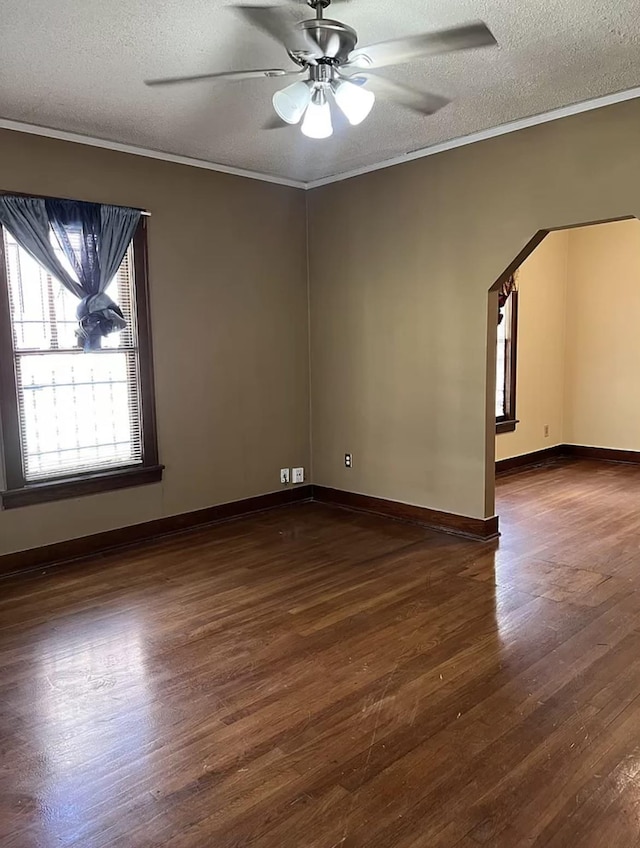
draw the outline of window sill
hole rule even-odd
[[[21,488],[4,491],[0,494],[3,509],[11,509],[82,496],[149,484],[161,481],[164,466],[156,466],[123,468],[48,481],[28,484]]]
[[[496,434],[500,434],[515,431],[517,425],[519,421],[515,419],[511,420],[507,420],[496,422]]]

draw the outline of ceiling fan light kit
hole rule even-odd
[[[357,48],[358,37],[354,29],[338,21],[326,19],[322,16],[332,0],[306,0],[316,13],[315,18],[292,25],[283,6],[233,6],[245,20],[271,37],[284,47],[297,68],[291,70],[277,69],[244,70],[147,81],[147,85],[167,85],[205,80],[236,81],[250,79],[306,75],[273,95],[273,107],[284,124],[301,125],[301,132],[309,138],[324,139],[333,135],[332,106],[337,106],[353,127],[362,123],[370,113],[376,101],[376,96],[389,99],[423,115],[430,115],[449,102],[445,97],[413,89],[377,74],[379,69],[432,55],[483,47],[496,46],[496,41],[486,24],[478,21],[438,32],[420,34]]]
[[[335,68],[328,64],[318,64],[309,68],[310,79],[291,84],[273,95],[273,105],[276,112],[283,121],[293,125],[302,122],[301,132],[309,138],[322,139],[332,136],[333,128],[331,106],[334,101],[352,126],[358,125],[368,116],[375,102],[375,93],[348,80],[339,78]]]

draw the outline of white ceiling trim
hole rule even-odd
[[[599,108],[640,97],[640,86],[572,104],[546,112],[516,120],[485,130],[406,153],[382,162],[305,183],[305,189],[312,189],[389,167],[503,135],[527,128]]]
[[[291,187],[304,189],[308,186],[304,182],[211,162],[194,158],[178,155],[84,135],[80,133],[69,132],[52,128],[0,118],[0,128],[25,133],[126,153],[223,173]]]
[[[0,129],[4,129],[47,137],[160,160],[306,190],[315,188],[446,151],[567,117],[640,97],[640,86],[584,101],[513,121],[475,133],[409,152],[382,162],[308,182],[300,181],[159,151],[37,125],[0,118]]]

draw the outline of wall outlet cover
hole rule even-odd
[[[280,470],[280,482],[283,484],[290,484],[290,468],[284,468]]]
[[[304,467],[294,467],[292,470],[292,482],[295,484],[304,483]]]

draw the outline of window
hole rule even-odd
[[[75,333],[77,298],[41,266],[2,227],[0,245],[0,392],[6,483],[6,492],[1,496],[5,508],[160,480],[162,468],[158,466],[154,413],[151,355],[147,308],[145,223],[143,219],[116,275],[106,291],[124,312],[126,328],[103,338],[102,350],[88,353],[79,348]],[[70,267],[61,249],[57,257],[69,271]]]
[[[517,335],[518,292],[514,290],[507,298],[505,304],[501,309],[502,319],[498,325],[497,336],[496,399],[496,431],[500,433],[514,431],[516,426],[516,369]]]

